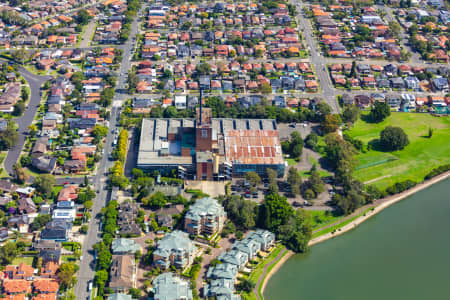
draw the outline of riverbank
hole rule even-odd
[[[354,229],[359,225],[371,217],[380,212],[384,209],[434,184],[450,177],[450,171],[448,171],[422,183],[421,183],[410,189],[401,193],[375,201],[375,203],[362,208],[363,210],[373,205],[373,209],[337,230],[323,235],[310,240],[309,246],[312,246]],[[266,274],[262,274],[262,282],[256,286],[256,290],[260,292],[263,296],[266,284],[276,272],[294,253],[290,251],[283,258],[279,260],[273,268]],[[259,295],[257,295],[257,296],[259,300]],[[261,285],[261,288],[258,286]]]

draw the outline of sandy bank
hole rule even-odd
[[[412,188],[408,190],[398,194],[382,199],[377,200],[376,206],[374,206],[374,209],[369,211],[364,215],[359,217],[350,223],[341,228],[337,231],[333,233],[328,233],[313,239],[309,241],[309,246],[311,246],[327,240],[351,230],[355,228],[362,223],[374,215],[386,208],[434,184],[450,177],[450,171],[448,171],[431,179],[419,184]],[[294,253],[290,250],[283,258],[278,261],[276,265],[267,275],[262,283],[261,294],[263,294],[265,287],[267,283],[270,279],[277,271]]]

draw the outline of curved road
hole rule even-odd
[[[35,75],[30,72],[23,67],[19,67],[19,73],[22,75],[29,85],[31,90],[30,99],[24,113],[21,117],[13,119],[18,126],[19,137],[17,143],[14,147],[9,150],[6,158],[4,162],[4,167],[8,174],[12,174],[13,165],[16,163],[19,158],[25,142],[28,131],[28,126],[31,125],[33,121],[40,104],[41,99],[40,90],[41,87],[44,83],[52,78],[52,76],[43,76]]]

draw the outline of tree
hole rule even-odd
[[[33,125],[28,126],[28,128],[30,136],[34,137],[36,135],[38,130],[36,125],[35,124],[31,124]]]
[[[201,63],[196,66],[196,70],[198,75],[206,75],[210,74],[211,70],[211,68],[209,64],[207,63]]]
[[[82,225],[79,230],[80,233],[82,234],[86,234],[88,231],[88,225]]]
[[[270,168],[267,168],[266,170],[269,186],[273,186],[272,187],[277,189],[278,191],[277,178],[277,173],[274,169]]]
[[[48,197],[51,195],[52,187],[56,184],[56,180],[54,176],[49,174],[42,174],[38,176],[35,179],[34,183],[33,184],[35,188],[36,186],[37,191],[44,195]]]
[[[287,181],[291,188],[291,192],[293,195],[297,195],[300,194],[300,186],[302,182],[301,176],[300,175],[295,167],[291,167],[288,172],[288,174]]]
[[[0,132],[0,150],[7,150],[15,146],[18,140],[19,135],[16,129],[16,125],[13,121],[9,121],[6,128],[3,132]]]
[[[25,103],[22,101],[18,101],[18,102],[14,104],[13,116],[21,116],[25,110]]]
[[[168,198],[164,193],[160,192],[156,192],[146,200],[143,200],[144,205],[148,206],[152,208],[160,208],[164,206],[165,206],[168,201]]]
[[[83,204],[85,208],[85,209],[90,210],[93,206],[93,201],[91,200],[89,200],[83,203]]]
[[[345,107],[342,113],[342,120],[346,123],[353,123],[357,121],[360,115],[360,109],[355,105],[350,105]]]
[[[337,116],[335,115],[330,114],[326,115],[321,123],[321,127],[323,132],[326,134],[333,132],[335,132],[339,126],[339,120]]]
[[[428,130],[428,138],[431,138],[433,134],[434,129],[431,127],[429,127]]]
[[[390,116],[390,109],[389,105],[385,102],[383,102],[375,101],[370,113],[370,117],[374,123],[375,122],[378,123],[382,121],[387,117]]]
[[[108,127],[99,125],[95,125],[92,131],[92,133],[94,137],[94,139],[98,142],[102,139],[107,136],[108,131]]]
[[[238,286],[239,289],[243,291],[248,293],[252,291],[255,287],[256,286],[254,282],[247,278],[242,278]]]
[[[88,24],[91,17],[88,12],[84,9],[82,9],[78,11],[76,17],[77,23],[82,25],[86,25]]]
[[[409,140],[408,137],[402,128],[398,127],[388,126],[380,133],[380,143],[385,150],[390,151],[394,151],[401,150],[409,144]]]
[[[18,251],[16,243],[12,242],[8,242],[1,247],[0,248],[0,259],[1,265],[6,265],[11,264],[18,254],[19,251]]]
[[[299,132],[295,131],[291,133],[290,140],[289,148],[288,152],[292,158],[297,159],[301,156],[303,148],[303,140]]]
[[[401,30],[401,26],[396,21],[393,21],[389,22],[389,31],[390,35],[397,39],[399,39],[400,34]]]
[[[51,215],[38,215],[33,221],[30,226],[30,229],[33,231],[37,231],[44,227],[45,225],[51,221]]]
[[[259,175],[255,172],[252,171],[250,172],[245,173],[245,178],[249,183],[250,185],[254,187],[261,183],[261,179]]]
[[[286,224],[290,216],[293,215],[293,209],[287,201],[286,197],[283,197],[278,194],[273,194],[273,193],[265,196],[263,204],[262,203],[260,211],[259,220],[260,226],[274,232],[278,229],[280,225]]]
[[[142,294],[140,289],[134,288],[130,288],[128,293],[130,294],[128,295],[131,295],[133,299],[140,299],[140,298]]]
[[[272,88],[270,84],[266,82],[264,82],[260,87],[261,93],[265,94],[269,94],[272,93]]]
[[[224,208],[227,213],[227,217],[234,223],[236,227],[243,230],[247,230],[252,228],[256,225],[257,211],[257,206],[255,202],[248,200],[246,200],[238,196],[233,195],[231,196],[226,196],[223,200],[223,204]],[[229,230],[230,232],[234,232],[235,228],[230,227]]]
[[[314,149],[316,146],[318,142],[318,135],[314,132],[312,132],[306,137],[305,141],[305,145],[307,148]]]
[[[24,183],[29,177],[29,176],[24,170],[21,166],[20,163],[16,163],[13,165],[13,169],[14,177],[19,183]]]
[[[139,82],[139,78],[138,77],[134,72],[130,72],[128,76],[127,82],[128,84],[128,91],[134,93]]]
[[[22,64],[24,64],[25,61],[29,59],[30,56],[27,50],[23,49],[19,49],[14,51],[11,53],[12,58],[18,62]]]
[[[73,263],[63,263],[59,268],[57,276],[60,279],[61,285],[63,289],[67,289],[71,287],[76,284],[76,279],[74,275],[78,270],[79,269],[78,265],[77,265]]]
[[[105,270],[100,270],[95,273],[94,282],[99,286],[104,286],[108,279],[108,272]]]

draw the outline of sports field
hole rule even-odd
[[[358,120],[349,132],[350,136],[361,140],[366,144],[371,143],[375,149],[357,155],[359,165],[354,172],[354,176],[363,182],[369,182],[383,189],[392,184],[398,181],[409,179],[416,181],[422,181],[425,175],[434,168],[441,165],[450,163],[450,117],[434,117],[428,114],[414,113],[392,113],[390,117],[380,123],[370,123],[362,120]],[[380,132],[388,125],[401,127],[407,134],[411,143],[401,151],[389,152],[383,152],[378,149],[376,141],[379,137]],[[429,127],[434,129],[432,137],[428,138],[428,131]]]

